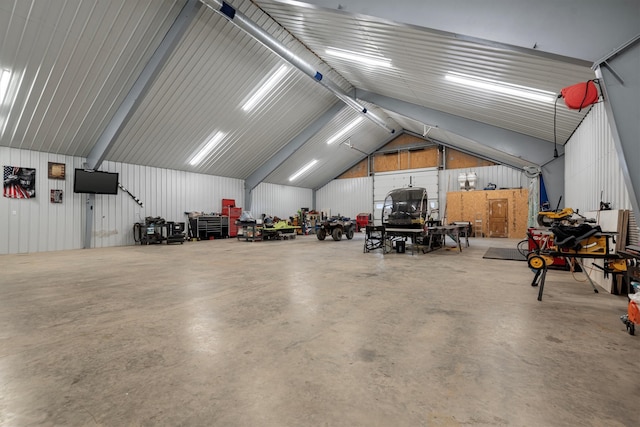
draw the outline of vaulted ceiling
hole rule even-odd
[[[565,143],[587,112],[570,111],[559,101],[554,115],[554,97],[563,87],[593,78],[592,62],[632,36],[637,2],[618,0],[607,3],[607,8],[594,1],[536,2],[537,8],[527,9],[527,1],[495,1],[483,8],[463,2],[416,1],[376,2],[348,0],[339,5],[332,1],[230,0],[235,19],[216,10],[217,2],[203,0],[210,8],[192,0],[117,0],[107,1],[67,0],[36,1],[0,1],[0,145],[84,157],[94,154],[99,139],[109,142],[102,156],[107,160],[240,178],[254,185],[262,181],[313,188],[321,186],[405,130],[517,168],[552,161],[554,142]],[[496,81],[507,87],[526,87],[552,94],[552,101],[524,100],[520,95],[464,86],[447,78],[448,74]],[[241,17],[277,42],[287,53],[323,75],[319,82],[233,23]],[[150,67],[177,19],[190,6],[195,12],[161,64]],[[251,111],[244,111],[243,104],[284,64],[284,76]],[[357,59],[334,57],[327,49],[361,53],[389,61],[388,66],[368,65]],[[571,17],[616,19],[617,32],[595,25],[584,35],[584,22],[571,22]],[[201,163],[191,165],[194,155],[218,132],[221,139]],[[292,182],[288,178],[311,160],[317,160],[316,166]],[[363,115],[364,119],[330,145],[327,140]],[[335,91],[351,96],[356,104],[368,110],[364,115],[338,97]],[[149,81],[137,97],[130,97],[142,75]],[[381,118],[386,127],[366,118]]]

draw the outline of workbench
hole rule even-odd
[[[258,225],[255,221],[235,221],[238,228],[237,239],[240,240],[244,239],[246,241],[257,241],[262,240],[262,224]]]
[[[423,248],[423,254],[445,246],[445,240],[447,236],[455,242],[459,251],[462,251],[462,242],[465,238],[465,246],[469,248],[469,234],[470,226],[468,222],[464,222],[443,226],[428,226],[424,228],[387,228],[383,226],[366,226],[366,235],[365,239],[364,252],[368,252],[375,249],[382,249],[384,253],[390,253],[395,242],[397,248],[398,243],[410,241],[412,256],[420,244]]]
[[[465,246],[469,248],[469,243],[468,239],[469,233],[469,223],[455,223],[450,225],[426,227],[426,236],[423,237],[424,253],[443,247],[447,236],[457,244],[458,251],[462,252],[462,238],[466,238]]]
[[[423,228],[385,228],[385,243],[384,252],[386,253],[390,252],[393,247],[393,243],[403,242],[407,242],[407,239],[410,239],[411,247],[411,252],[413,256],[415,248],[418,243],[418,237],[423,235]]]

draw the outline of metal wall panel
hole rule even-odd
[[[244,185],[242,180],[173,170],[111,162],[105,162],[101,170],[120,173],[119,178],[124,187],[141,200],[143,207],[139,207],[125,192],[119,192],[117,196],[96,196],[94,220],[94,234],[91,246],[101,247],[133,244],[132,226],[136,222],[144,222],[145,217],[161,217],[168,221],[186,222],[187,218],[185,212],[198,211],[208,213],[220,213],[222,209],[221,202],[223,198],[243,200],[244,194]]]
[[[132,229],[135,222],[143,222],[146,216],[160,216],[169,221],[185,222],[186,218],[185,212],[196,211],[220,213],[222,198],[244,200],[244,184],[242,180],[173,170],[111,162],[105,162],[100,170],[119,173],[119,182],[144,203],[142,208],[125,192],[119,191],[117,195],[95,195],[92,247],[103,247],[134,244]],[[87,195],[73,193],[73,170],[81,167],[86,159],[82,158],[0,147],[0,166],[16,166],[36,168],[36,197],[32,199],[18,199],[0,198],[0,254],[15,253],[24,253],[82,248]],[[66,179],[61,181],[47,178],[48,162],[64,163],[66,167]],[[62,204],[50,204],[50,189],[60,189],[64,191]]]
[[[491,183],[496,184],[497,188],[529,188],[529,180],[522,171],[510,167],[499,165],[473,168],[439,170],[439,190],[440,218],[446,216],[446,196],[448,192],[456,191],[460,191],[458,177],[461,172],[468,173],[474,171],[477,175],[476,189],[481,190],[486,187]]]
[[[373,197],[374,201],[373,220],[376,225],[381,224],[382,205],[388,192],[397,188],[404,188],[410,185],[416,187],[424,187],[427,191],[427,195],[430,201],[437,201],[438,189],[438,168],[425,168],[423,169],[403,170],[399,171],[376,173],[373,177]]]
[[[251,192],[252,200],[252,215],[256,218],[260,218],[262,214],[273,216],[277,216],[281,218],[286,219],[294,215],[303,207],[312,209],[312,199],[313,193],[311,189],[265,183],[261,183]]]
[[[73,193],[73,169],[82,165],[82,159],[73,157],[4,147],[0,147],[0,166],[16,166],[36,169],[36,193],[33,199],[12,199],[0,196],[0,254],[37,252],[78,248],[82,247],[83,202],[78,195]],[[48,179],[48,162],[65,163],[66,180]],[[63,190],[63,204],[54,204],[50,202],[50,189]]]
[[[373,177],[363,177],[361,178],[337,179],[330,182],[316,192],[316,210],[333,215],[340,214],[354,219],[360,213],[373,213]]]
[[[611,202],[613,209],[631,209],[628,190],[623,177],[605,109],[603,104],[595,104],[589,113],[566,145],[565,158],[565,206],[583,211],[598,210],[600,201]]]

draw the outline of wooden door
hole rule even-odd
[[[504,238],[508,237],[508,199],[494,199],[489,201],[489,237],[500,237]]]

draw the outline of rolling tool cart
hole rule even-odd
[[[185,227],[185,222],[168,222],[168,235],[166,239],[167,244],[178,243],[183,244],[185,240],[185,233],[184,235]]]
[[[145,217],[145,223],[135,223],[133,228],[134,240],[137,243],[144,245],[156,244],[161,243],[167,239],[167,224],[163,217]]]

